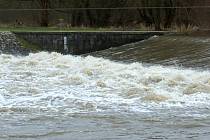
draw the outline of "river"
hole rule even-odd
[[[197,38],[174,36],[169,37],[154,37],[146,41],[141,42],[128,46],[123,46],[119,48],[113,48],[86,56],[74,56],[43,52],[32,54],[28,56],[16,56],[1,54],[0,57],[0,139],[23,139],[64,140],[68,139],[77,140],[113,140],[118,139],[122,140],[155,139],[202,139],[206,140],[210,139],[210,82],[209,59],[210,55],[209,48],[210,41],[206,38]]]

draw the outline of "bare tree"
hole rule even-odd
[[[190,8],[186,8],[182,9],[179,9],[177,12],[177,21],[178,25],[182,25],[182,24],[187,28],[191,23],[193,26],[194,22],[193,16],[195,13],[194,9]],[[196,4],[196,0],[177,0],[177,6],[186,7],[194,6]]]
[[[46,10],[50,8],[50,0],[35,0],[38,4],[41,9],[42,9],[41,12],[41,18],[40,25],[46,27],[49,25],[49,12],[50,11]]]
[[[142,6],[145,7],[156,7],[157,8],[145,9],[140,9],[138,10],[141,17],[146,24],[147,25],[153,25],[155,26],[155,30],[161,30],[161,25],[163,25],[165,29],[166,28],[170,27],[172,23],[175,16],[175,13],[176,9],[171,8],[169,9],[159,8],[158,7],[172,7],[175,6],[176,3],[175,0],[142,0],[141,3]]]

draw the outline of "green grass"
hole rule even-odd
[[[82,27],[78,27],[66,28],[50,27],[0,27],[0,31],[4,32],[8,31],[13,32],[63,32],[78,31],[110,31],[117,30],[121,31],[124,29],[116,28],[111,28],[113,27],[107,28],[96,28]]]

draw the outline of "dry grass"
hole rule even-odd
[[[144,24],[139,24],[139,29],[145,31],[150,31],[154,30],[154,27],[152,26],[147,26]]]
[[[183,25],[177,26],[179,25],[175,25],[174,30],[176,32],[180,33],[189,34],[199,29],[197,28],[199,27],[197,27],[193,25],[189,25],[187,26]]]

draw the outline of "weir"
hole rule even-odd
[[[167,33],[167,32],[158,31],[158,32],[152,31],[154,32],[142,31],[102,31],[104,32],[94,31],[88,32],[84,31],[86,32],[13,32],[17,35],[16,36],[24,40],[33,45],[35,45],[39,46],[41,50],[52,52],[54,51],[57,52],[65,54],[72,54],[76,55],[88,53],[107,49],[112,47],[116,47],[135,42],[147,39],[152,36],[157,35],[163,35]]]

